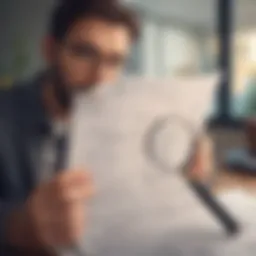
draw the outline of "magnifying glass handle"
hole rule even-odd
[[[240,227],[237,221],[219,204],[212,194],[207,188],[207,187],[200,183],[195,181],[189,181],[190,185],[199,198],[209,209],[215,216],[224,227],[229,235],[234,235],[240,232]]]

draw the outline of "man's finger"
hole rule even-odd
[[[53,195],[55,199],[61,203],[71,203],[74,201],[85,200],[91,198],[95,192],[95,190],[94,186],[92,182],[82,182],[78,183],[73,183],[62,185],[64,184],[58,185],[55,189],[55,195]]]
[[[91,174],[87,171],[83,169],[77,169],[75,170],[69,170],[63,171],[55,178],[56,182],[64,184],[66,183],[77,182],[82,182],[91,181],[92,179],[92,178]]]

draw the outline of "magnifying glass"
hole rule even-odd
[[[196,146],[198,142],[198,136],[195,128],[190,121],[180,116],[174,115],[168,115],[157,119],[153,122],[147,131],[144,138],[144,147],[145,155],[148,159],[157,169],[169,174],[176,175],[180,172],[188,172],[191,165],[192,165],[195,155]],[[203,184],[198,181],[192,180],[188,180],[189,185],[193,191],[198,197],[201,202],[205,205],[221,224],[229,235],[233,235],[239,233],[239,224],[219,203],[209,189]]]
[[[191,145],[196,135],[194,127],[191,124],[191,122],[181,117],[174,115],[162,117],[153,121],[149,128],[146,132],[144,139],[144,150],[147,158],[159,169],[165,172],[175,174],[184,168],[186,164],[187,160],[191,154]]]

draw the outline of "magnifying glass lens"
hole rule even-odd
[[[182,170],[188,160],[191,153],[191,145],[193,144],[194,136],[193,128],[190,123],[183,119],[175,116],[170,116],[154,123],[149,132],[147,137],[147,152],[149,157],[160,169],[164,169],[169,172],[178,172]]]
[[[157,134],[156,143],[155,147],[158,154],[159,158],[166,163],[166,165],[174,167],[180,167],[187,158],[191,144],[191,135],[180,123],[176,122],[168,122],[159,134]]]

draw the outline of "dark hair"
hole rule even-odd
[[[81,18],[98,17],[114,23],[122,24],[128,28],[130,32],[132,39],[137,39],[139,32],[139,25],[138,18],[135,12],[127,7],[119,3],[118,0],[62,0],[57,6],[54,10],[49,29],[50,34],[60,41],[63,39],[70,28],[77,20]]]

